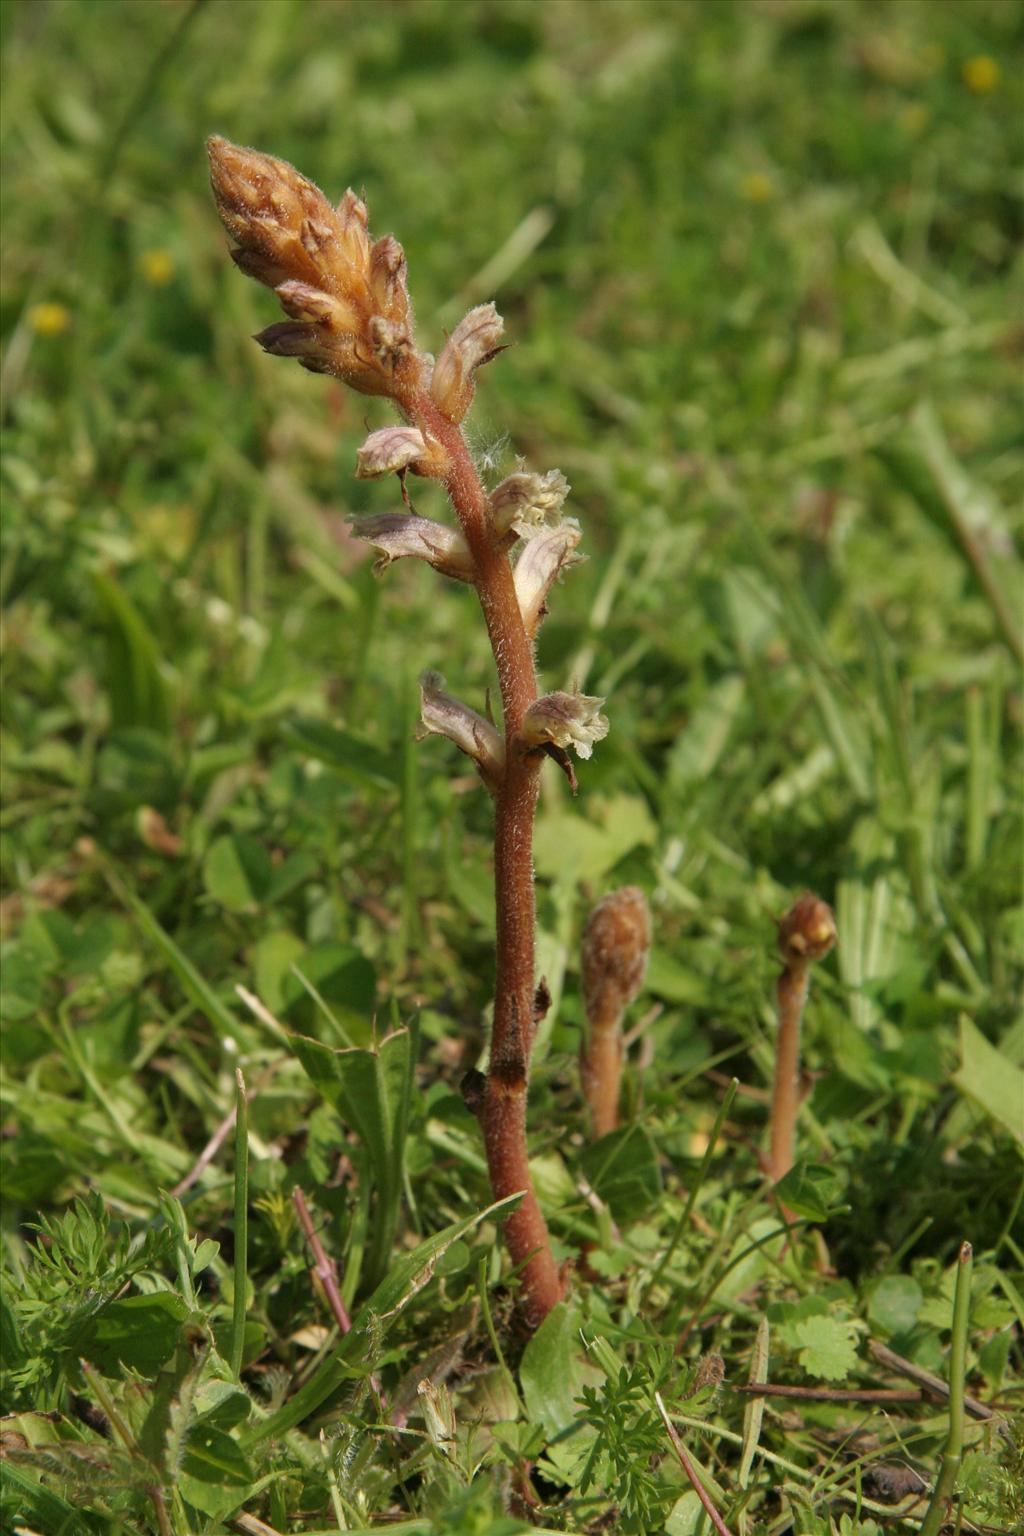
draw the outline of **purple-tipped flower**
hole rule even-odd
[[[547,610],[546,601],[551,587],[562,571],[580,563],[585,558],[574,553],[582,536],[579,524],[573,519],[566,519],[554,527],[542,531],[524,545],[514,571],[515,589],[527,635],[534,637]]]
[[[459,322],[434,365],[430,390],[431,396],[444,416],[455,424],[462,421],[472,402],[475,370],[492,359],[500,350],[505,325],[492,302],[474,308]]]
[[[353,523],[353,532],[356,537],[374,545],[381,553],[373,568],[379,575],[392,561],[407,557],[424,560],[443,575],[468,583],[474,580],[473,563],[466,540],[460,532],[443,524],[411,514],[389,513],[363,517]]]
[[[493,794],[499,788],[504,773],[505,751],[503,738],[494,725],[444,691],[444,678],[434,670],[421,675],[421,725],[417,733],[420,739],[427,734],[437,734],[447,737],[463,752],[473,759],[484,782]]]
[[[356,478],[369,479],[410,470],[415,474],[423,476],[437,476],[443,473],[448,461],[441,446],[415,427],[394,425],[372,432],[357,451]]]
[[[527,748],[538,748],[549,744],[562,749],[572,746],[580,758],[589,760],[595,743],[605,738],[609,731],[609,721],[599,710],[605,699],[578,693],[556,692],[539,698],[526,712],[519,736]]]
[[[513,531],[525,539],[533,537],[546,525],[557,522],[570,488],[565,476],[555,468],[543,475],[520,471],[509,476],[498,485],[490,495],[490,520],[493,531],[501,537]]]

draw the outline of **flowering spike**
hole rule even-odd
[[[512,531],[527,539],[532,537],[548,523],[556,523],[570,489],[568,482],[560,470],[554,469],[543,475],[521,471],[509,476],[498,485],[490,495],[490,524],[496,536],[502,537]]]
[[[365,206],[350,190],[335,209],[317,187],[285,161],[212,137],[208,142],[212,188],[222,222],[238,245],[232,256],[242,272],[275,289],[287,314],[302,326],[270,327],[257,338],[268,352],[296,357],[311,371],[333,374],[364,394],[391,395],[415,387],[425,367],[414,346],[402,248],[389,236],[370,247]]]
[[[608,735],[610,722],[599,711],[605,699],[578,693],[556,692],[539,698],[526,712],[518,739],[529,749],[540,748],[550,744],[563,749],[573,747],[580,758],[590,759],[593,745]]]
[[[377,478],[390,473],[400,473],[408,469],[419,476],[434,477],[442,475],[447,467],[447,457],[440,445],[416,428],[408,426],[391,426],[372,432],[357,452],[356,478],[365,479]]]
[[[407,557],[422,559],[443,575],[469,583],[474,580],[474,568],[468,545],[460,532],[437,522],[411,514],[390,513],[361,518],[352,525],[355,536],[374,545],[382,553],[373,568],[380,574],[392,561]]]
[[[472,757],[483,780],[493,795],[499,789],[504,772],[505,758],[504,741],[496,728],[481,716],[444,691],[444,678],[434,670],[421,675],[421,725],[418,735],[437,734],[445,736],[463,752]]]
[[[500,350],[505,325],[492,302],[474,308],[459,322],[442,351],[434,367],[430,388],[432,398],[445,417],[455,424],[462,421],[472,401],[474,388],[473,374],[477,368],[490,361]]]
[[[547,611],[546,600],[551,587],[562,571],[581,563],[584,557],[575,553],[582,535],[579,525],[574,519],[566,519],[559,524],[540,533],[524,545],[514,572],[515,590],[527,635],[533,639]]]

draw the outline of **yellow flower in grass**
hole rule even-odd
[[[145,251],[141,258],[141,270],[144,280],[152,287],[166,287],[172,280],[175,273],[175,264],[170,252],[163,248],[154,248]]]
[[[962,74],[964,82],[971,91],[980,95],[990,94],[996,90],[1000,82],[1001,72],[998,62],[989,55],[980,55],[969,58],[963,65]]]
[[[29,307],[27,318],[30,328],[38,335],[50,338],[60,336],[67,332],[71,324],[71,313],[65,305],[56,301],[45,301]]]
[[[741,195],[747,202],[763,204],[772,201],[776,194],[775,182],[763,172],[755,171],[746,175],[743,179],[740,187]]]

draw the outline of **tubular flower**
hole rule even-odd
[[[497,791],[504,773],[505,755],[504,740],[494,725],[444,691],[444,678],[435,671],[427,671],[421,677],[421,724],[417,734],[420,739],[429,734],[437,734],[447,737],[463,752],[473,759],[484,782],[492,793]]]
[[[375,562],[374,569],[379,575],[393,561],[406,557],[412,557],[424,560],[443,575],[469,583],[474,579],[473,563],[467,543],[460,532],[443,524],[412,514],[393,513],[368,516],[353,522],[353,531],[356,537],[374,545],[380,552],[380,558]]]
[[[581,563],[586,558],[575,553],[582,535],[579,525],[574,519],[566,519],[557,525],[540,533],[525,543],[514,571],[515,590],[526,631],[530,639],[534,638],[547,611],[546,600],[551,587],[562,571]]]
[[[572,746],[580,758],[589,760],[595,743],[605,738],[609,731],[609,721],[599,710],[605,699],[578,693],[556,692],[539,698],[526,712],[519,735],[522,743],[529,749],[550,745],[563,749]]]
[[[310,371],[332,374],[365,394],[388,395],[417,383],[424,362],[414,348],[404,253],[392,235],[371,243],[365,205],[350,189],[335,209],[320,190],[285,161],[212,137],[208,141],[212,188],[221,220],[238,246],[230,253],[241,271],[275,290],[290,321],[270,326],[256,338],[269,353],[295,357]]]
[[[508,477],[497,486],[490,496],[490,522],[494,533],[500,537],[513,531],[524,539],[532,538],[547,524],[556,524],[571,487],[560,470],[554,469],[543,475],[520,471]]]
[[[371,433],[357,452],[356,478],[369,479],[410,470],[416,475],[436,477],[443,474],[447,464],[447,457],[439,444],[412,426],[390,426]]]
[[[505,325],[492,302],[474,308],[459,322],[434,365],[430,389],[431,396],[443,415],[453,423],[461,423],[473,399],[475,369],[490,361],[500,350]]]

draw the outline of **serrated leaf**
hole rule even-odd
[[[845,1378],[856,1364],[855,1334],[850,1324],[826,1315],[805,1318],[799,1321],[793,1329],[798,1344],[802,1346],[799,1356],[800,1363],[808,1374],[819,1379],[836,1381]]]

